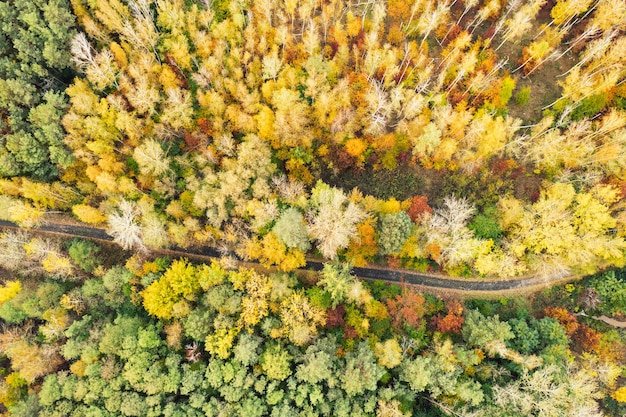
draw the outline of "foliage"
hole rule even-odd
[[[59,175],[59,168],[68,166],[73,158],[63,141],[64,132],[59,123],[68,105],[63,90],[73,75],[70,63],[69,41],[75,32],[75,19],[68,1],[56,0],[51,2],[7,1],[0,2],[0,57],[0,123],[3,139],[0,149],[0,176],[28,175],[40,179],[49,180]]]
[[[402,212],[391,214],[385,214],[382,218],[380,222],[379,239],[380,253],[384,255],[398,253],[402,247],[402,246],[411,233],[413,224],[408,214],[402,211]]]
[[[488,317],[473,309],[466,311],[458,301],[448,300],[442,317],[443,301],[408,290],[398,294],[391,288],[373,293],[350,274],[350,266],[327,265],[317,285],[306,289],[285,274],[263,275],[248,269],[225,269],[216,261],[210,265],[194,265],[185,260],[157,260],[132,265],[132,271],[119,265],[108,269],[101,279],[96,277],[59,284],[45,277],[19,279],[22,291],[2,306],[14,304],[40,320],[21,330],[9,327],[0,336],[0,347],[12,370],[0,386],[0,393],[12,416],[40,406],[39,414],[56,415],[89,412],[119,415],[202,415],[217,415],[224,411],[254,416],[274,415],[278,412],[344,415],[426,414],[431,405],[445,400],[450,408],[479,410],[495,408],[519,412],[518,405],[501,403],[503,395],[534,395],[538,377],[546,377],[552,389],[570,393],[557,406],[564,410],[578,405],[588,411],[597,408],[596,398],[614,393],[611,365],[597,378],[583,366],[597,366],[596,359],[567,358],[567,331],[553,318],[500,321],[497,315]],[[325,311],[317,305],[328,293],[327,307],[336,302],[336,308]],[[583,381],[590,389],[577,391],[573,381]],[[572,380],[558,377],[557,368],[566,369]],[[551,398],[538,396],[535,404],[550,404]],[[44,243],[36,240],[28,246],[31,253]],[[426,323],[433,323],[439,332],[426,332]],[[414,400],[416,393],[429,399],[424,403]],[[526,343],[534,331],[535,343]],[[564,318],[555,308],[549,312]]]
[[[99,247],[92,242],[80,239],[75,239],[69,242],[68,253],[69,255],[78,267],[89,273],[93,271],[101,262],[98,257]]]

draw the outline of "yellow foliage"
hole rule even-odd
[[[262,265],[269,268],[275,265],[283,272],[288,272],[306,265],[305,254],[300,250],[296,248],[288,248],[274,232],[270,232],[260,240],[253,238],[248,241],[245,246],[244,251],[247,256],[252,259],[258,259]]]
[[[370,302],[365,305],[364,311],[366,316],[373,319],[382,320],[388,317],[389,315],[387,308],[385,304],[373,298]]]
[[[612,395],[615,400],[619,402],[626,403],[626,386],[625,386],[616,390]]]
[[[38,378],[48,374],[57,370],[64,362],[53,346],[41,346],[27,343],[21,336],[5,332],[0,337],[0,352],[4,353],[11,361],[12,368],[20,373],[21,377],[29,383],[33,383]]]
[[[45,271],[53,274],[57,274],[63,276],[68,276],[72,274],[73,270],[73,266],[69,258],[55,253],[49,253],[41,262],[43,267]]]
[[[8,209],[9,216],[9,220],[17,223],[20,227],[27,228],[31,228],[37,226],[40,222],[45,212],[41,209],[37,208],[26,202],[22,201],[14,201]]]
[[[373,225],[374,219],[370,218],[357,225],[357,238],[352,240],[351,240],[346,256],[355,266],[360,267],[365,266],[378,252],[378,247],[376,243],[376,233]]]
[[[185,317],[190,311],[190,307],[186,300],[191,301],[195,300],[196,294],[201,288],[199,280],[196,273],[196,268],[188,263],[187,259],[175,260],[162,276],[141,292],[144,307],[148,313],[163,319],[168,319],[174,317]]]
[[[7,375],[5,379],[0,379],[0,404],[6,407],[12,406],[19,401],[22,395],[22,387],[27,384],[25,380],[20,376],[19,372],[14,372]]]
[[[239,328],[231,328],[229,329],[217,329],[214,333],[207,336],[205,340],[205,349],[210,353],[217,356],[222,359],[226,359],[230,356],[233,343],[235,338],[239,332]]]
[[[204,264],[198,267],[196,272],[199,285],[206,291],[211,287],[219,285],[223,283],[226,277],[227,273],[220,265],[218,261],[213,260],[210,266]]]
[[[350,155],[357,158],[361,157],[362,159],[364,153],[367,148],[367,143],[363,140],[359,138],[353,138],[347,140],[344,145],[346,152]]]
[[[12,281],[8,281],[3,285],[0,286],[0,305],[4,304],[4,303],[13,299],[16,295],[20,293],[22,289],[19,281],[16,280]]]
[[[16,197],[20,195],[21,191],[19,182],[20,182],[19,178],[14,178],[11,180],[2,178],[0,181],[0,194]]]
[[[379,210],[380,214],[392,214],[397,213],[401,211],[401,203],[398,201],[393,197],[390,198],[390,199],[383,202],[380,206]]]
[[[162,319],[172,319],[174,306],[179,300],[178,296],[174,294],[171,287],[167,281],[162,279],[152,282],[152,284],[140,293],[143,299],[143,306],[148,313]]]
[[[244,296],[242,297],[240,319],[242,326],[249,328],[259,323],[263,318],[267,316],[269,308],[269,301],[268,301],[272,286],[272,281],[266,276],[253,272],[250,278],[246,281],[245,286],[246,291]]]
[[[93,207],[83,204],[79,204],[72,206],[72,211],[77,218],[81,221],[91,224],[99,224],[103,223],[108,219],[99,210]]]
[[[282,325],[280,332],[283,337],[288,337],[291,342],[298,346],[304,345],[308,343],[317,335],[318,327],[325,325],[326,321],[325,312],[321,309],[311,305],[307,297],[301,292],[295,292],[281,303],[280,314]]]
[[[274,138],[274,113],[270,108],[266,106],[262,106],[262,107],[258,114],[253,117],[257,125],[257,133],[259,137],[267,141],[271,142]]]
[[[88,364],[81,360],[78,360],[70,365],[70,370],[72,373],[80,378],[82,378],[85,374]]]
[[[47,323],[39,328],[39,330],[44,337],[49,341],[53,341],[64,336],[64,332],[70,325],[72,321],[70,316],[67,310],[61,307],[57,307],[44,311],[43,318]]]
[[[362,26],[362,20],[354,15],[351,10],[347,12],[346,23],[346,32],[349,37],[356,37],[360,33]]]
[[[161,68],[159,75],[159,80],[162,86],[164,91],[166,91],[171,88],[180,87],[182,84],[178,78],[176,74],[169,65],[163,64]]]
[[[389,339],[383,343],[380,342],[376,343],[374,350],[374,354],[377,359],[379,365],[383,366],[389,369],[393,368],[397,366],[401,363],[402,357],[402,350],[399,344],[396,339]]]
[[[111,42],[109,46],[114,58],[118,65],[122,70],[126,69],[128,64],[128,60],[125,52],[119,44],[115,42]]]
[[[201,289],[196,274],[195,267],[188,263],[187,259],[181,259],[179,260],[175,260],[161,278],[161,280],[166,280],[170,285],[174,293],[188,300],[194,300],[196,292]]]

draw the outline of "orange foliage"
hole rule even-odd
[[[365,266],[378,252],[378,247],[376,243],[376,234],[375,229],[372,224],[373,220],[372,219],[368,219],[357,225],[357,238],[352,240],[349,247],[346,255],[348,259],[350,259],[354,265],[358,267]]]
[[[425,298],[412,290],[404,288],[402,295],[398,295],[393,299],[386,300],[387,307],[393,323],[394,327],[399,328],[404,324],[411,327],[415,328],[419,326],[425,311]]]
[[[427,256],[429,256],[432,260],[436,261],[440,258],[441,254],[441,249],[436,243],[432,243],[427,246],[426,245],[426,250]]]
[[[370,87],[369,82],[366,76],[362,74],[357,74],[351,73],[349,77],[351,93],[350,96],[351,103],[356,107],[363,107],[367,106],[367,101],[365,97]]]
[[[568,336],[572,336],[578,329],[579,325],[577,318],[565,308],[561,307],[547,307],[544,312],[545,312],[546,316],[554,318],[558,321],[565,330]]]
[[[367,144],[361,139],[357,138],[353,138],[346,141],[345,145],[345,149],[348,154],[354,157],[360,157],[367,148]]]
[[[433,324],[436,330],[436,331],[444,333],[460,333],[464,320],[463,313],[464,309],[461,303],[456,300],[451,300],[446,305],[447,315],[443,316],[440,314],[433,318]]]
[[[405,38],[405,36],[404,32],[400,29],[399,25],[392,25],[389,30],[387,36],[387,41],[392,44],[396,45],[400,45],[401,43]]]
[[[401,21],[406,21],[410,18],[411,14],[410,2],[405,0],[388,0],[388,13],[391,18],[397,19]]]
[[[600,341],[602,334],[584,324],[580,324],[577,331],[573,336],[574,342],[583,350],[589,352],[597,352],[600,346]]]
[[[418,223],[425,214],[432,214],[432,208],[428,204],[428,196],[414,196],[411,200],[411,204],[408,210],[407,209],[407,213],[413,222]]]

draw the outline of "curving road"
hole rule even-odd
[[[518,278],[495,280],[487,280],[459,279],[436,274],[429,274],[406,270],[390,269],[383,267],[354,267],[353,274],[361,278],[380,280],[396,283],[403,283],[436,290],[446,290],[463,293],[485,292],[494,294],[534,289],[538,289],[549,284],[561,283],[576,280],[580,276],[572,276],[564,277],[556,281],[551,281],[533,276],[527,276]],[[108,241],[113,241],[113,238],[102,229],[93,227],[51,222],[29,230],[31,232],[61,235]],[[192,255],[215,258],[219,258],[220,254],[217,249],[210,247],[205,247],[197,249],[185,249],[178,247],[174,247],[165,251],[160,251],[172,255],[187,256]],[[323,262],[308,260],[304,271],[320,271],[323,267]],[[6,228],[24,230],[12,222],[0,220],[0,228]]]

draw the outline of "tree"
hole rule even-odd
[[[417,329],[420,325],[425,312],[425,306],[424,308],[425,299],[422,295],[410,289],[404,289],[402,295],[396,295],[395,299],[390,298],[386,300],[387,307],[390,315],[396,328],[400,329],[405,325]]]
[[[139,212],[135,203],[123,199],[119,204],[117,210],[111,212],[108,216],[109,229],[108,231],[113,237],[115,242],[119,244],[122,248],[127,249],[135,248],[141,250],[145,249],[142,237],[141,227],[138,221]]]
[[[297,346],[302,346],[311,342],[318,332],[318,328],[325,325],[326,321],[325,315],[323,310],[312,305],[306,296],[301,292],[295,292],[287,298],[281,303],[280,314],[282,326],[277,332],[283,336],[287,336],[292,343]]]
[[[332,308],[335,308],[340,303],[346,300],[350,286],[357,279],[351,275],[351,265],[343,263],[345,264],[333,263],[335,264],[326,263],[321,273],[321,279],[319,280],[317,285],[321,287],[330,294]]]
[[[356,224],[365,217],[363,211],[355,204],[349,201],[342,191],[319,181],[313,189],[311,193],[310,205],[311,209],[308,214],[308,227],[309,235],[317,241],[317,248],[326,259],[336,259],[338,249],[347,248],[352,237],[356,236]]]
[[[268,343],[260,357],[259,362],[265,375],[270,379],[281,381],[285,380],[292,372],[291,368],[290,368],[292,357],[282,345],[277,343]]]
[[[196,268],[183,259],[175,261],[172,264],[160,278],[152,283],[141,293],[143,300],[143,304],[147,312],[157,317],[167,319],[173,317],[181,318],[189,314],[189,307],[186,301],[194,301],[201,286],[196,274]]]
[[[383,215],[380,223],[379,238],[380,253],[384,255],[387,254],[396,254],[401,250],[402,246],[411,233],[413,228],[413,224],[409,216],[406,212],[402,211],[397,213]]]
[[[378,382],[385,372],[383,367],[377,364],[373,353],[369,346],[366,342],[360,342],[355,349],[346,353],[345,360],[345,367],[339,377],[346,394],[350,397],[363,394],[367,391],[374,391]]]
[[[272,230],[288,248],[296,248],[306,253],[311,247],[304,217],[301,212],[296,208],[290,207],[282,213],[276,222]]]
[[[508,323],[500,321],[498,315],[486,317],[481,314],[478,310],[467,310],[465,317],[465,321],[461,332],[465,341],[467,342],[469,346],[474,346],[489,349],[489,345],[495,343],[501,343],[513,338],[514,336]]]
[[[63,142],[64,131],[59,124],[67,107],[66,99],[62,91],[74,74],[70,67],[69,42],[74,33],[75,19],[67,0],[55,0],[48,2],[19,1],[1,1],[0,4],[0,75],[0,118],[4,139],[0,147],[0,176],[28,175],[38,179],[48,180],[57,176],[59,167],[67,167],[72,161],[71,154]]]

